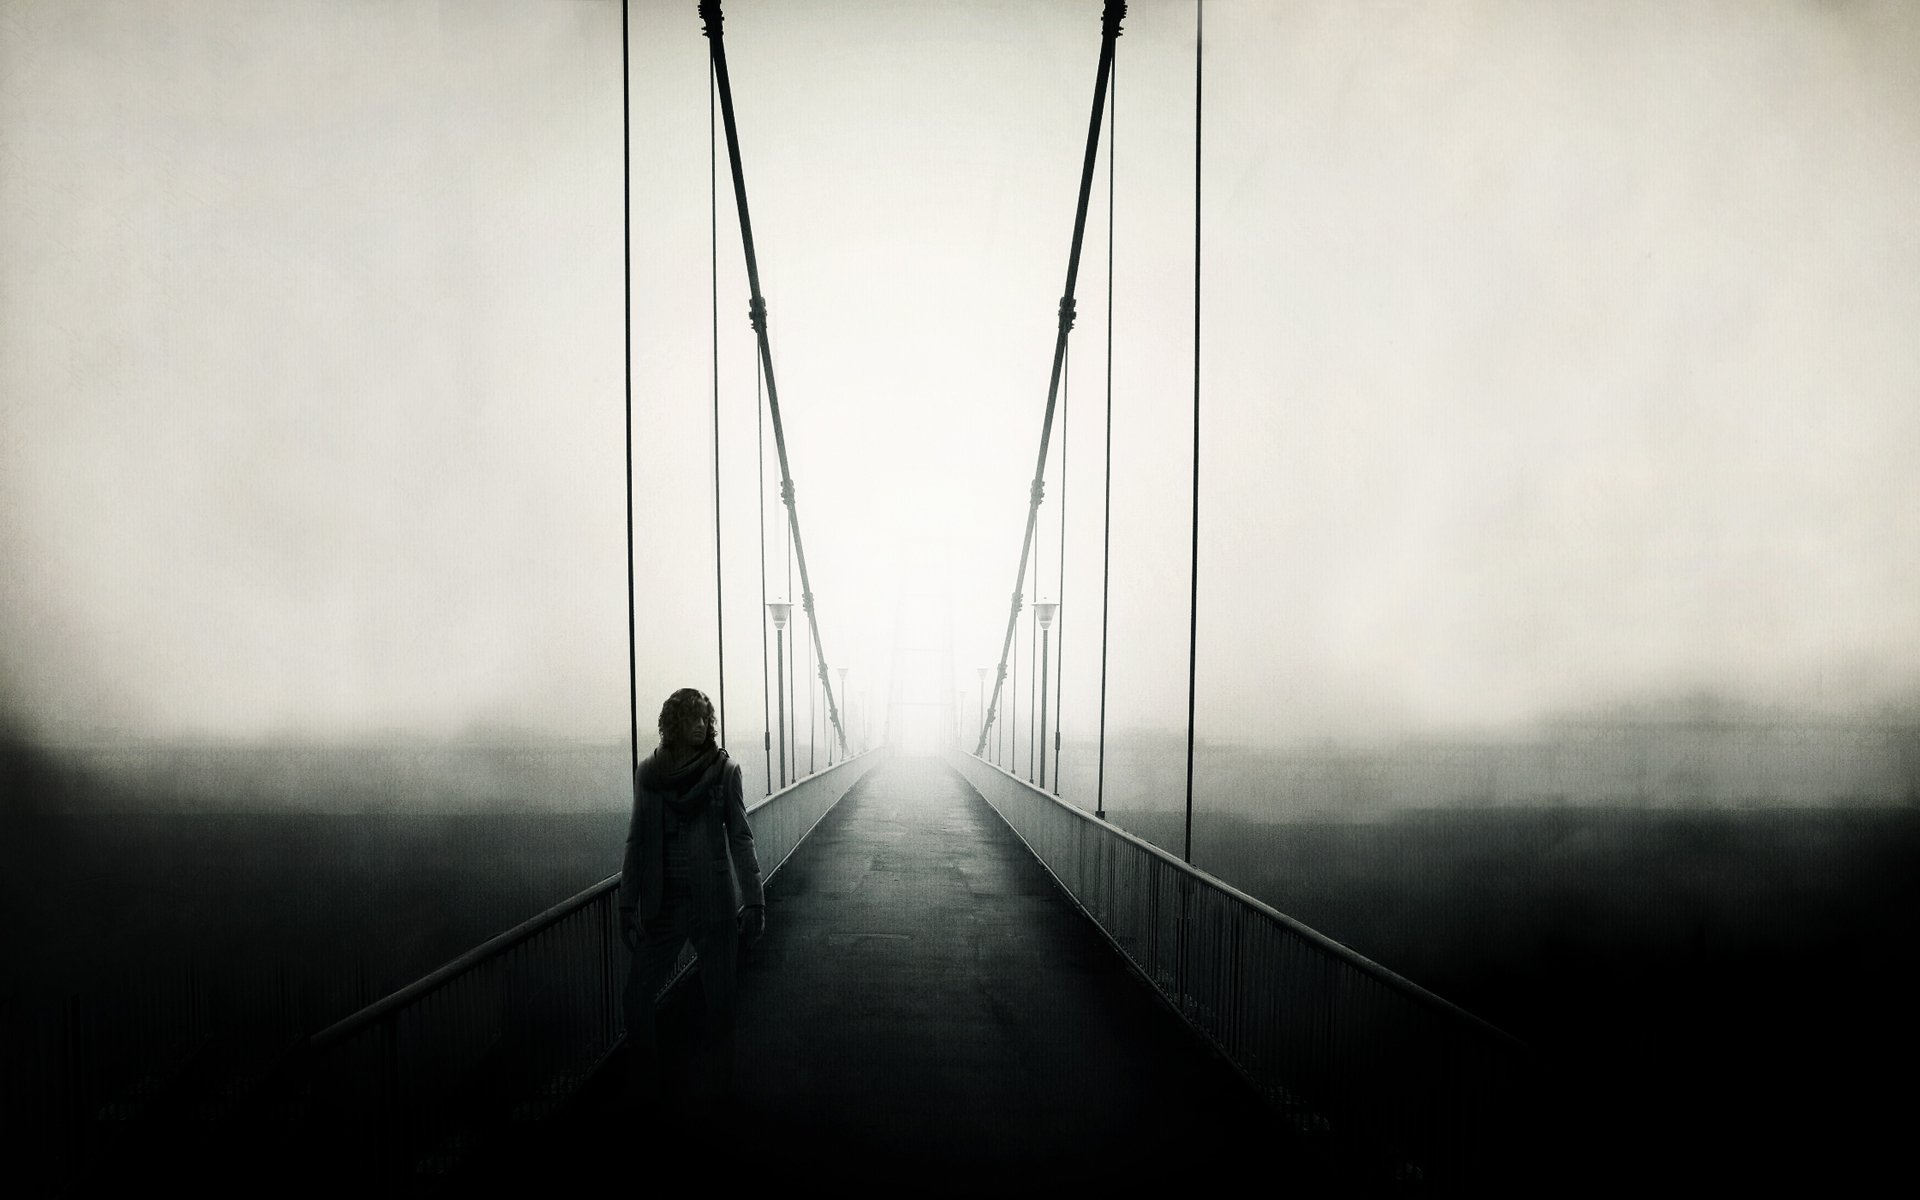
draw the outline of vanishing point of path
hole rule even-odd
[[[1317,1172],[1253,1092],[1147,989],[994,812],[954,771],[935,760],[893,758],[878,764],[808,837],[768,888],[769,931],[742,961],[735,1095],[729,1113],[711,1122],[710,1145],[676,1153],[660,1144],[669,1135],[614,1079],[597,1081],[569,1121],[486,1178],[501,1185],[525,1170],[530,1181],[631,1181],[705,1159],[721,1178],[762,1187],[814,1177],[882,1181],[870,1171],[890,1170],[888,1186],[940,1190],[982,1177],[1128,1181],[1242,1179],[1263,1184],[1304,1181]],[[674,1037],[672,1015],[663,1019],[663,1037]]]

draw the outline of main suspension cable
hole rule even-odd
[[[1073,319],[1075,287],[1079,268],[1087,212],[1114,47],[1125,12],[1125,0],[1106,0],[1102,18],[1102,37],[1088,135],[1084,153],[1066,279],[1058,311],[1058,324],[1047,398],[1021,551],[991,706],[983,723],[974,754],[983,753],[987,732],[998,709],[1009,649],[1015,637],[1022,596],[1019,589],[1027,573],[1044,485],[1043,478],[1068,338]]]
[[[782,493],[801,577],[802,599],[812,632],[816,671],[826,700],[827,714],[844,751],[847,742],[827,670],[825,652],[821,641],[799,523],[767,330],[767,307],[760,285],[723,38],[723,18],[719,0],[701,0],[699,10],[710,53],[728,145],[730,163],[750,292],[749,316],[756,333],[782,481]]]

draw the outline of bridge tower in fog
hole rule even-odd
[[[938,539],[902,547],[898,561],[885,744],[909,754],[938,754],[954,748],[959,718],[953,681],[956,677],[952,633],[950,558],[946,544]]]

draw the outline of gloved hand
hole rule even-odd
[[[766,923],[765,907],[761,905],[752,905],[745,908],[740,915],[739,924],[741,935],[749,943],[758,941],[764,934]]]
[[[639,927],[635,911],[627,908],[622,908],[619,913],[620,923],[620,937],[630,950],[637,950],[639,939]]]

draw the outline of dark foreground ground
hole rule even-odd
[[[1675,810],[1562,807],[1420,812],[1368,823],[1196,820],[1195,863],[1526,1040],[1542,1065],[1534,1145],[1541,1177],[1559,1179],[1556,1190],[1614,1193],[1655,1181],[1715,1192],[1793,1183],[1817,1189],[1849,1182],[1861,1187],[1901,1171],[1919,1108],[1911,1088],[1920,1065],[1910,981],[1920,975],[1920,813],[1910,809]],[[1117,824],[1164,846],[1180,846],[1179,814],[1115,813]]]
[[[240,1118],[231,1098],[249,1096],[282,1064],[297,1041],[618,869],[626,821],[625,813],[438,815],[111,814],[69,819],[15,814],[0,820],[0,930],[0,1123],[21,1134],[8,1178],[35,1195],[110,1167],[136,1178],[152,1137],[169,1140],[166,1110],[191,1105],[215,1124]]]
[[[1197,863],[1529,1041],[1543,1065],[1533,1170],[1558,1193],[1613,1190],[1658,1181],[1718,1190],[1790,1179],[1812,1184],[1873,1179],[1908,1144],[1916,1057],[1908,983],[1920,954],[1920,814],[1905,810],[1663,811],[1561,807],[1411,815],[1360,824],[1199,819]],[[11,1127],[29,1131],[16,1180],[112,1151],[98,1116],[162,1069],[174,1047],[196,1040],[237,1064],[257,1059],[616,869],[625,814],[31,816],[15,807],[0,815],[0,968],[0,1099]],[[775,932],[756,954],[758,972],[779,961],[806,992],[768,1012],[805,1004],[858,1014],[861,989],[836,965],[864,941],[885,950],[892,938],[796,942],[802,924],[776,910]],[[61,1013],[98,1020],[75,1094],[35,1090],[71,1066]],[[798,862],[784,888],[839,904],[861,903],[873,888],[814,877]],[[1165,845],[1179,845],[1178,817],[1118,813],[1118,823]],[[1139,1151],[1162,1162],[1181,1152],[1163,1139]],[[896,1105],[899,1129],[924,1118]]]

